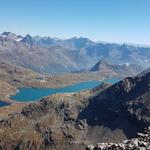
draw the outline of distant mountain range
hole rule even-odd
[[[32,36],[28,34],[25,36],[17,35],[13,33],[9,32],[5,32],[0,35],[0,61],[6,61],[13,64],[34,70],[41,73],[48,73],[52,74],[76,71],[83,70],[88,70],[95,64],[102,59],[108,60],[107,61],[112,64],[126,64],[124,63],[139,65],[144,68],[150,67],[150,48],[148,47],[135,46],[126,44],[116,44],[112,43],[94,42],[86,38],[81,37],[76,39],[76,37],[69,39],[60,39],[48,37]]]

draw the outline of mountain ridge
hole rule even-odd
[[[134,64],[118,64],[120,65],[115,64],[111,64],[106,61],[108,60],[103,59],[99,61],[88,71],[95,72],[97,71],[102,72],[109,72],[106,74],[115,74],[115,73],[119,75],[123,74],[127,76],[134,76],[142,72],[143,71],[142,67],[139,66]]]
[[[40,73],[58,74],[68,72],[83,70],[88,70],[97,62],[102,59],[106,59],[109,63],[114,64],[124,64],[126,63],[139,65],[140,63],[143,68],[148,68],[150,63],[150,48],[140,47],[135,47],[131,45],[121,44],[123,45],[111,43],[104,43],[94,42],[87,38],[79,37],[81,38],[61,39],[54,39],[50,37],[42,37],[38,36],[34,37],[30,35],[23,36],[12,34],[14,33],[6,32],[4,37],[1,33],[0,38],[0,59],[23,67],[31,69]]]

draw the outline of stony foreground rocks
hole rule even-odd
[[[134,138],[130,140],[125,140],[119,143],[98,143],[96,146],[92,145],[93,144],[87,146],[86,150],[150,150],[150,127],[146,128],[148,129],[145,129],[144,133],[138,133],[137,136],[139,137],[135,138]]]

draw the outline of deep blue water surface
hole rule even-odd
[[[84,90],[91,89],[101,84],[103,82],[99,81],[86,81],[88,82],[83,82],[79,83],[69,86],[61,88],[28,88],[30,87],[19,88],[19,92],[12,96],[10,98],[17,101],[27,102],[30,101],[34,101],[38,100],[43,97],[46,96],[58,93],[63,93],[74,92],[78,92]],[[114,79],[109,79],[104,81],[107,82],[108,82],[113,84],[117,82],[118,81],[120,80],[116,78]]]
[[[0,102],[0,107],[8,106],[10,104],[2,101],[1,101]]]

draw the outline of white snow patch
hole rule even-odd
[[[24,38],[20,38],[15,40],[15,41],[19,42],[20,41]]]
[[[146,59],[146,60],[143,61],[148,62],[150,61]]]
[[[127,66],[131,65],[129,63],[125,63],[126,67]]]

